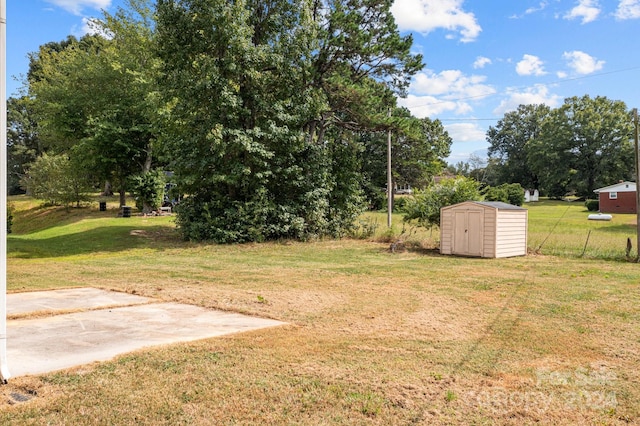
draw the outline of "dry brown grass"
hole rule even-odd
[[[175,241],[168,226],[165,234],[132,233],[130,238],[144,238],[152,244],[124,251],[41,259],[9,259],[9,279],[11,291],[87,285],[287,321],[287,326],[134,352],[111,361],[38,377],[15,378],[0,389],[5,403],[0,413],[2,424],[230,425],[235,424],[368,424],[391,425],[420,424],[640,424],[640,328],[638,322],[640,311],[640,269],[633,263],[537,256],[492,260],[445,257],[424,250],[390,254],[387,244],[351,240],[308,243],[277,243],[231,246],[195,245]],[[16,402],[15,395],[28,395],[30,401]],[[130,229],[145,229],[134,221]]]

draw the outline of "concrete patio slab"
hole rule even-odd
[[[285,324],[279,321],[259,318],[233,313],[210,310],[190,305],[171,303],[149,303],[131,306],[100,309],[28,319],[7,320],[7,354],[9,371],[13,377],[34,374],[41,374],[94,362],[108,360],[118,355],[150,346],[190,341]],[[22,297],[26,294],[7,294],[7,304],[12,312],[24,312],[27,306],[55,306],[60,310],[70,310],[65,304],[50,301],[61,295],[70,296],[64,289],[62,293],[42,292],[42,299]],[[74,294],[93,294],[95,299],[87,298],[88,306],[100,299],[111,307],[120,301],[129,306],[138,297],[110,291],[103,294],[99,292],[79,292]],[[75,300],[71,305],[78,306]]]
[[[37,312],[41,313],[85,309],[95,309],[104,307],[119,306],[125,306],[148,303],[153,300],[149,298],[120,292],[108,291],[95,288],[74,288],[51,291],[41,291],[7,294],[7,316]]]

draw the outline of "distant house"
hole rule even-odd
[[[636,208],[636,183],[634,182],[623,181],[616,184],[594,190],[594,192],[598,194],[599,200],[599,211],[605,213],[637,213]]]

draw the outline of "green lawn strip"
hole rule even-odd
[[[204,424],[214,418],[220,424],[534,424],[614,424],[639,421],[640,377],[637,368],[640,339],[639,269],[636,263],[589,258],[536,255],[507,259],[456,258],[422,250],[391,253],[386,242],[359,240],[272,243],[222,246],[182,242],[175,235],[172,222],[163,218],[92,218],[89,211],[85,219],[9,238],[8,285],[10,291],[85,285],[127,291],[157,298],[279,319],[291,323],[285,327],[134,352],[110,361],[65,372],[11,380],[1,391],[35,395],[30,401],[5,407],[0,413],[2,424]],[[536,208],[551,209],[540,216],[551,218],[562,205],[530,207],[530,229],[545,228],[537,223]],[[73,236],[77,248],[49,248],[50,242]],[[95,251],[96,238],[109,238],[109,228],[115,231],[105,249]],[[569,212],[579,229],[584,212],[571,205]],[[11,257],[18,245],[31,255]]]

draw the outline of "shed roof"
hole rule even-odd
[[[636,192],[636,182],[623,181],[625,182],[620,182],[613,185],[608,186],[594,190],[594,193],[607,192]]]
[[[495,208],[501,210],[526,210],[525,208],[518,206],[502,202],[494,201],[492,202],[477,202],[475,203],[480,204]]]
[[[493,208],[499,210],[526,210],[525,208],[510,204],[502,202],[494,201],[489,202],[485,201],[468,201],[445,207],[445,208],[449,208],[468,203],[480,205],[487,207]]]

